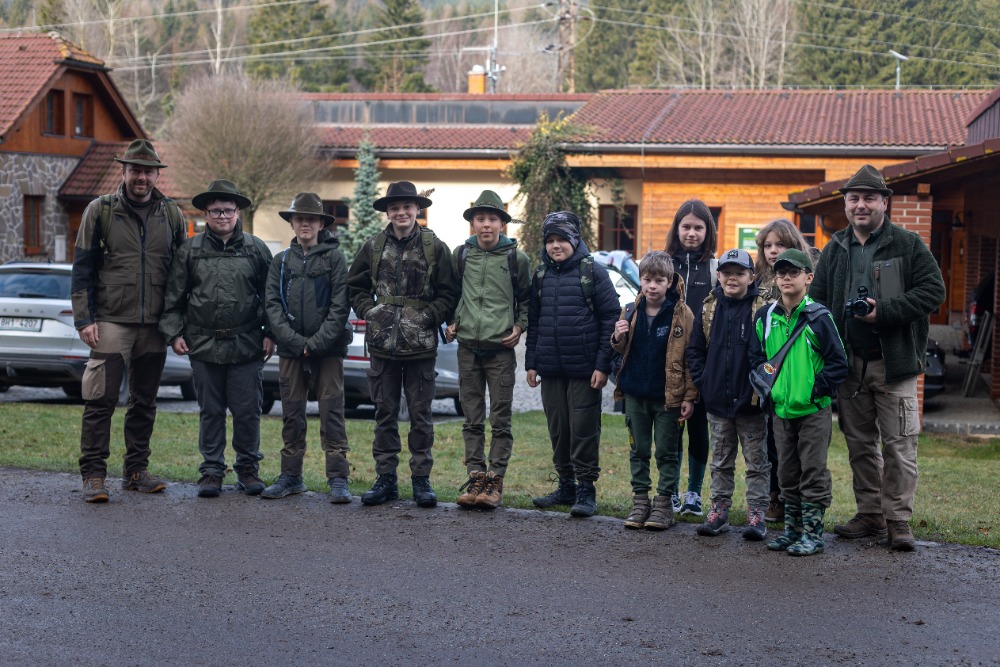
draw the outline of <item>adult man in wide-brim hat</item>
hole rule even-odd
[[[98,197],[85,208],[77,237],[72,276],[72,301],[75,325],[81,339],[92,349],[82,381],[82,396],[85,401],[82,423],[80,464],[85,502],[106,502],[109,496],[105,481],[110,450],[111,421],[127,368],[130,394],[124,428],[125,450],[123,489],[151,493],[162,491],[166,484],[149,473],[150,440],[156,413],[156,398],[166,354],[166,343],[157,326],[163,308],[164,288],[171,260],[186,239],[186,228],[179,207],[155,188],[163,164],[150,141],[136,138],[116,161],[122,164],[122,182],[115,193]]]
[[[239,212],[253,203],[231,181],[219,179],[211,182],[206,190],[192,197],[192,204],[205,214],[206,230],[179,249],[170,269],[166,291],[165,308],[158,327],[176,354],[190,356],[199,406],[199,450],[203,459],[199,467],[198,497],[218,497],[226,473],[227,411],[232,414],[237,488],[249,495],[258,495],[265,487],[259,476],[262,370],[264,362],[274,353],[274,344],[268,334],[263,299],[272,254],[264,242],[243,230]]]
[[[280,476],[260,494],[266,499],[277,499],[306,491],[303,472],[307,430],[306,407],[310,392],[318,402],[321,442],[332,503],[350,503],[352,498],[348,487],[350,466],[347,457],[349,449],[344,414],[344,359],[354,332],[345,328],[350,308],[347,293],[347,263],[339,247],[339,239],[327,228],[335,222],[335,217],[325,212],[321,198],[316,193],[304,192],[296,195],[288,209],[278,212],[290,224],[294,237],[289,247],[273,259],[268,278],[265,301],[268,319],[278,346],[283,429]]]
[[[838,390],[838,421],[849,448],[857,513],[848,523],[835,526],[835,532],[843,538],[881,537],[888,534],[891,549],[911,552],[916,545],[910,526],[917,480],[917,439],[920,424],[917,400],[917,378],[923,371],[930,316],[945,300],[945,286],[937,262],[919,235],[892,224],[887,215],[891,193],[878,169],[866,164],[842,187],[849,226],[834,235],[824,248],[809,295],[830,309],[849,356],[850,374]]]
[[[413,495],[418,507],[434,507],[436,500],[429,478],[433,462],[431,451],[434,436],[431,406],[435,391],[435,368],[438,334],[441,325],[451,316],[459,296],[449,249],[432,231],[417,224],[418,213],[432,204],[431,200],[419,194],[414,183],[403,181],[389,184],[385,196],[373,202],[374,209],[386,213],[389,222],[384,230],[370,237],[358,251],[348,275],[349,293],[355,312],[367,322],[366,339],[371,358],[370,389],[376,405],[376,424],[373,451],[378,478],[372,488],[361,497],[365,505],[378,505],[398,498],[397,469],[401,445],[397,420],[401,392],[405,392],[411,423],[408,439]]]

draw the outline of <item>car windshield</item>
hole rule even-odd
[[[69,300],[71,292],[71,274],[66,274],[23,272],[0,272],[0,297],[13,298],[40,298]]]
[[[639,268],[637,262],[629,255],[622,263],[622,272],[630,278],[636,285],[640,284]]]

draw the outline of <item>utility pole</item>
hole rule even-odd
[[[571,93],[575,92],[575,68],[574,59],[576,12],[576,3],[572,0],[560,0],[560,5],[558,18],[560,43],[558,53],[558,75],[563,89],[567,92]]]

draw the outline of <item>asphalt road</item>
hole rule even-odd
[[[110,504],[83,504],[76,475],[0,470],[0,662],[4,665],[259,665],[624,665],[1000,664],[1000,553],[993,550],[921,543],[913,554],[897,554],[878,544],[829,538],[826,554],[798,560],[743,541],[736,532],[715,539],[695,536],[693,523],[662,533],[624,531],[619,521],[600,518],[573,520],[562,514],[500,509],[492,513],[460,510],[451,504],[424,511],[405,501],[382,507],[333,506],[315,493],[269,502],[229,492],[214,500],[197,499],[193,485],[171,484],[164,494],[152,496],[121,492],[114,480]]]

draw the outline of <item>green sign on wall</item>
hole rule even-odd
[[[756,241],[756,236],[759,230],[757,227],[738,227],[738,247],[746,250],[752,254],[757,250]]]

